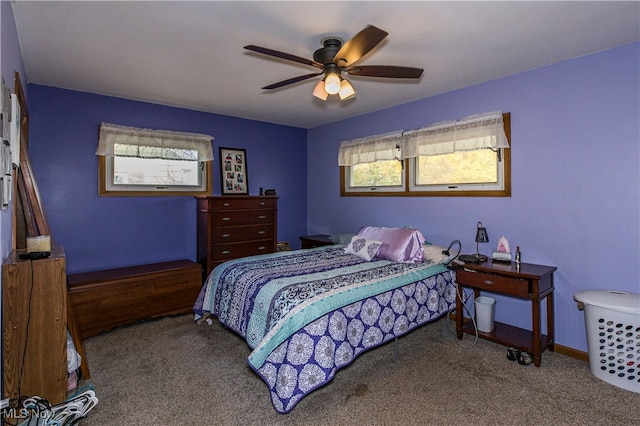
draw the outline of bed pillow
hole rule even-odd
[[[380,258],[401,263],[421,263],[424,259],[424,252],[423,245],[426,240],[420,231],[416,229],[404,228],[398,228],[376,227],[369,226],[361,228],[357,235],[364,238],[376,240],[382,242],[377,255]]]
[[[345,253],[349,254],[353,254],[365,260],[369,261],[373,259],[377,254],[382,243],[379,241],[366,239],[362,237],[353,236],[347,247],[345,249]]]
[[[448,262],[451,256],[442,253],[447,249],[445,247],[437,246],[438,245],[425,244],[423,247],[425,261],[432,262],[436,264],[444,263]]]
[[[327,238],[335,244],[348,244],[351,240],[354,235],[354,234],[350,233],[352,234],[337,234],[331,235]]]

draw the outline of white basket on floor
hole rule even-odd
[[[611,384],[633,392],[640,393],[640,295],[621,291],[603,290],[590,290],[576,293],[573,298],[584,306],[590,369],[595,376]]]

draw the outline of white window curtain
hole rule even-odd
[[[402,159],[402,131],[389,133],[380,135],[376,135],[349,141],[345,141],[340,144],[338,158],[338,162],[339,166],[351,166],[364,163],[369,163],[382,160]]]
[[[213,137],[209,135],[161,130],[144,129],[107,123],[101,123],[100,127],[98,148],[95,155],[110,156],[121,156],[177,160],[200,161],[213,161],[212,145]]]
[[[498,111],[470,116],[458,121],[451,121],[441,122],[418,130],[405,132],[404,158],[445,154],[460,151],[476,150],[489,148],[495,150],[502,148],[509,148],[508,142],[504,130],[502,113]]]

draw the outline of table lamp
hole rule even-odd
[[[476,243],[476,255],[478,262],[482,262],[487,260],[487,256],[483,255],[479,253],[479,243],[488,243],[489,240],[486,228],[483,226],[482,222],[478,222],[477,227],[477,231],[475,239]]]
[[[475,238],[476,244],[476,254],[470,255],[463,255],[459,256],[459,260],[465,262],[478,263],[486,261],[488,257],[479,253],[479,243],[485,243],[489,242],[487,231],[482,222],[477,222],[477,230]]]

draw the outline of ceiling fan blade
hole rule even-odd
[[[278,88],[295,83],[323,74],[322,72],[318,73],[313,73],[300,76],[281,81],[261,88],[264,90],[269,90]]]
[[[402,78],[415,79],[420,78],[423,72],[422,68],[405,67],[397,66],[377,66],[374,65],[370,66],[357,66],[347,70],[349,75],[372,77],[391,78]]]
[[[369,25],[344,44],[335,56],[333,62],[337,64],[340,67],[345,67],[353,64],[375,47],[388,36],[387,32],[371,25]]]
[[[291,61],[320,68],[323,68],[324,65],[312,60],[304,58],[294,55],[278,51],[271,49],[253,45],[248,45],[243,47],[244,48],[255,52]]]

